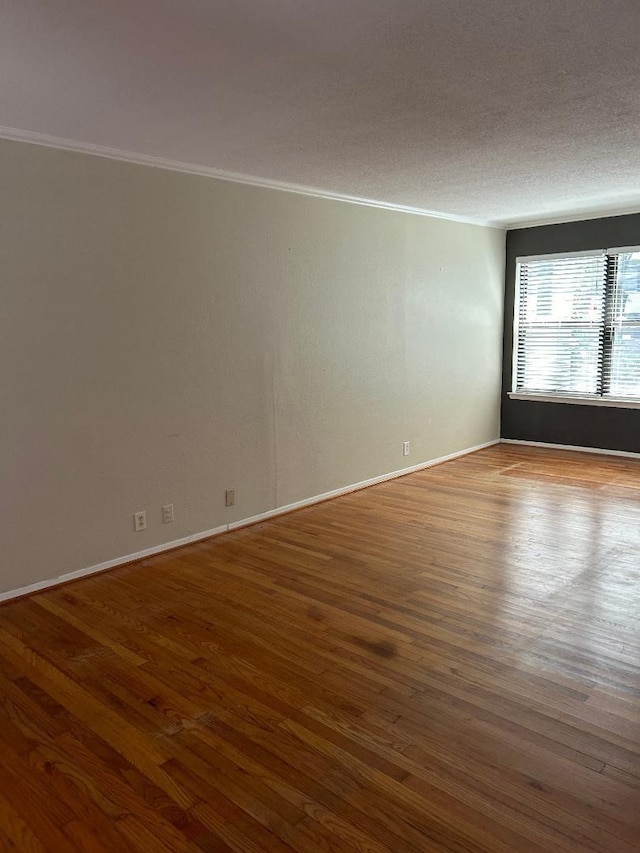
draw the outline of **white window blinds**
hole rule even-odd
[[[607,339],[610,343],[610,352],[605,352],[603,392],[611,396],[640,398],[640,249],[636,250],[622,250],[609,255],[608,274],[608,290],[610,294],[607,312]]]
[[[513,390],[517,392],[599,397],[640,398],[640,249],[631,248],[518,259],[514,324],[514,355]]]

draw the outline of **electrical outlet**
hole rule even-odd
[[[410,441],[404,441],[403,444],[403,455],[407,457],[410,453]]]
[[[235,505],[235,490],[225,490],[225,506],[230,507]]]
[[[146,511],[140,511],[135,513],[134,514],[134,528],[135,532],[140,532],[145,530],[147,526],[146,517]]]
[[[174,518],[174,504],[169,504],[162,506],[162,523],[164,524],[173,523],[175,519]]]

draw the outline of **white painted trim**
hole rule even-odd
[[[265,512],[261,514],[229,524],[229,531],[252,524],[311,505],[375,485],[383,482],[410,474],[479,450],[497,444],[501,440],[497,439],[486,443],[459,451],[402,469],[330,491],[325,493]]]
[[[0,592],[0,602],[24,596],[77,579],[94,574],[176,548],[246,526],[342,495],[434,466],[499,443],[500,438],[488,442],[389,473],[385,474],[287,505],[276,508],[260,514],[175,540],[151,547],[142,551],[120,557],[9,591]]]
[[[502,438],[499,443],[529,446],[550,449],[554,449],[606,455],[630,458],[636,459],[640,459],[640,453],[614,450],[600,448],[559,444],[544,442]]]
[[[607,254],[629,254],[636,253],[640,251],[640,246],[635,246],[615,247],[606,249]]]
[[[154,546],[138,552],[106,561],[92,566],[63,574],[59,576],[38,582],[13,590],[0,593],[0,602],[27,595],[77,579],[132,562],[166,551],[226,532],[228,528],[226,524],[213,529],[194,534],[169,542]]]
[[[515,400],[544,402],[605,407],[636,409],[640,409],[640,400],[627,398],[601,397],[577,396],[568,396],[557,394],[549,394],[530,392],[508,392],[508,397]]]
[[[0,139],[3,139],[82,153],[136,164],[212,178],[220,180],[326,199],[469,224],[505,229],[491,220],[469,217],[345,194],[297,184],[240,173],[231,172],[203,165],[173,160],[157,156],[123,150],[86,142],[77,141],[20,129],[0,126]]]
[[[640,213],[640,196],[634,206],[617,207],[613,206],[590,212],[560,213],[528,220],[496,220],[496,226],[509,230],[518,230],[549,225],[554,225],[605,218],[637,214]]]
[[[516,264],[522,265],[538,261],[568,260],[585,258],[587,257],[600,258],[604,259],[607,253],[605,249],[597,249],[584,250],[572,252],[564,252],[523,256],[516,257]]]

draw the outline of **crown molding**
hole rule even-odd
[[[504,230],[504,226],[498,224],[494,221],[456,215],[443,212],[344,194],[306,186],[240,173],[231,172],[207,166],[168,159],[156,156],[109,147],[15,128],[0,126],[0,139],[20,142],[76,152],[161,169],[212,178],[219,180],[298,194],[399,212]]]
[[[636,214],[640,213],[640,194],[637,203],[632,206],[619,207],[613,206],[587,212],[580,212],[560,214],[523,221],[517,220],[513,222],[499,221],[496,226],[509,230],[517,230],[548,225],[555,225],[583,221]]]

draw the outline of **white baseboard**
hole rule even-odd
[[[319,495],[283,506],[249,518],[230,523],[227,529],[232,530],[252,524],[314,504],[393,479],[428,468],[499,443],[499,438],[485,443],[424,462],[415,465],[330,491]]]
[[[502,438],[499,443],[520,445],[544,448],[549,449],[556,449],[614,456],[630,458],[640,459],[640,453],[614,450],[584,446],[579,446],[544,442]]]
[[[160,544],[138,552],[116,558],[85,568],[80,569],[28,585],[21,588],[0,593],[0,603],[15,598],[26,596],[51,587],[61,585],[74,580],[148,557],[166,551],[226,532],[229,525],[224,525],[210,530],[198,533],[165,543]]]
[[[500,438],[491,441],[408,467],[334,490],[264,512],[260,514],[148,548],[142,551],[112,559],[89,567],[80,569],[9,591],[0,592],[0,602],[22,597],[56,586],[160,553],[215,536],[311,505],[440,464],[499,443]]]

